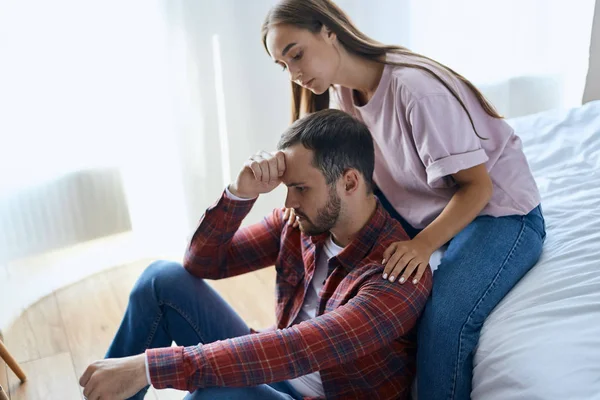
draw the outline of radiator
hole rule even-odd
[[[65,175],[55,180],[7,194],[0,197],[0,263],[41,253],[97,238],[132,230],[121,174],[118,170],[106,168],[81,171]]]

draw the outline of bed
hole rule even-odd
[[[494,310],[483,326],[479,344],[475,354],[472,398],[477,400],[550,399],[600,399],[600,100],[568,111],[551,111],[514,119],[508,120],[523,141],[524,149],[542,195],[542,205],[546,220],[547,237],[540,261],[519,283]]]

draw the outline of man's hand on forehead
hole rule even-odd
[[[241,169],[235,182],[229,186],[229,190],[235,195],[244,198],[254,198],[261,194],[267,193],[275,189],[281,183],[281,179],[284,174],[286,169],[285,154],[281,151],[272,152],[260,151],[252,156],[246,161]]]
[[[250,157],[244,165],[251,169],[256,179],[257,180],[263,183],[269,184],[275,181],[279,181],[285,172],[286,167],[285,160],[285,155],[282,151],[278,151],[270,153],[265,151],[261,151]]]

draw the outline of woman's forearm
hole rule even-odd
[[[432,252],[439,248],[450,240],[478,216],[481,211],[488,203],[492,195],[492,189],[491,185],[475,183],[469,183],[461,186],[451,199],[440,215],[430,224],[417,235],[413,240],[422,241]]]

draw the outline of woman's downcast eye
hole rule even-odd
[[[303,56],[303,51],[300,51],[295,55],[291,57],[292,62],[293,61],[297,61],[300,60]],[[282,67],[282,71],[286,71],[287,70],[287,66],[285,64],[281,63],[278,64]]]

